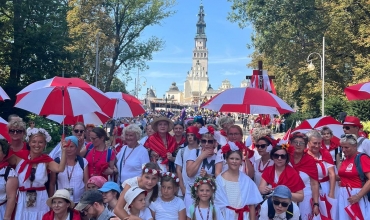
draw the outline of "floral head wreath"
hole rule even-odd
[[[159,177],[160,171],[158,170],[149,168],[145,168],[145,165],[143,168],[143,173],[147,173],[155,175],[158,175]]]
[[[294,147],[290,145],[288,140],[280,140],[278,144],[277,145],[277,146],[281,146],[282,149],[285,149],[288,154],[293,154],[294,152]]]
[[[177,177],[174,173],[168,172],[163,172],[162,175],[162,177],[168,176],[172,178],[173,180],[174,178],[174,180],[178,185],[180,181],[179,177]]]
[[[197,197],[197,193],[198,187],[204,184],[209,184],[214,192],[215,192],[216,188],[216,184],[214,178],[200,177],[201,176],[197,177],[195,181],[193,186],[191,186],[191,195],[193,199],[196,199]]]
[[[47,143],[51,141],[51,137],[47,131],[45,129],[41,128],[33,128],[28,130],[25,138],[26,141],[29,142],[31,136],[38,134],[42,134],[45,135],[45,139]]]
[[[222,154],[225,154],[229,152],[230,151],[235,151],[239,150],[242,151],[246,148],[244,144],[240,142],[231,142],[229,141],[228,143],[224,145],[221,149]]]
[[[204,126],[199,129],[199,134],[203,135],[204,134],[209,133],[213,135],[215,134],[215,130],[212,126],[208,126],[206,127]]]

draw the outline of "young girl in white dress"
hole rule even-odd
[[[194,185],[191,188],[191,193],[194,200],[194,204],[190,206],[187,212],[187,220],[222,220],[224,219],[219,209],[214,206],[214,193],[216,189],[216,184],[213,178],[202,177],[198,177],[195,181]]]
[[[161,184],[161,196],[155,201],[151,203],[149,207],[155,220],[186,220],[186,214],[184,201],[177,197],[176,196],[177,192],[179,188],[179,178],[175,174],[170,172],[165,172],[167,173],[162,173]]]

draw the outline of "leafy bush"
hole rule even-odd
[[[349,102],[350,106],[348,113],[348,115],[353,115],[358,117],[363,121],[369,121],[370,119],[370,100],[363,100],[359,101],[351,101]]]
[[[362,122],[363,126],[363,130],[369,133],[370,133],[370,121],[364,121],[366,122]]]
[[[334,118],[338,119],[340,112],[346,112],[348,108],[349,104],[345,97],[341,96],[331,96],[325,100],[325,115],[331,116]]]

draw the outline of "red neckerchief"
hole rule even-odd
[[[33,164],[44,163],[48,163],[54,160],[46,154],[43,154],[40,156],[31,160],[27,157],[29,156],[29,151],[25,151],[21,150],[23,151],[15,152],[14,154],[19,157],[23,159],[24,161],[21,165],[19,171],[18,169],[18,174],[20,174],[26,167],[26,165],[28,165],[25,177],[24,182],[30,177],[31,173],[32,166]]]
[[[241,208],[237,208],[239,209],[230,206],[226,206],[226,208],[233,210],[238,216],[238,220],[243,220],[244,214],[244,212],[250,212],[249,207],[249,205],[245,205],[245,206]]]
[[[334,162],[331,155],[327,149],[326,150],[326,146],[325,148],[321,148],[320,151],[321,156],[321,160],[315,158],[311,155],[315,160],[317,164],[321,167],[323,174],[323,176],[326,176],[326,172],[325,165],[324,166],[323,162],[326,162],[332,165],[334,165]]]
[[[329,149],[327,149],[326,144],[325,144],[323,140],[322,142],[322,148],[329,150],[330,151],[334,150],[339,147],[339,145],[331,140],[330,139],[330,144]]]
[[[168,133],[166,134],[167,146],[168,146],[167,150],[158,132],[156,132],[148,138],[144,144],[145,147],[150,149],[154,151],[163,159],[162,164],[168,164],[167,154],[168,152],[172,154],[176,149],[177,146],[176,139]]]
[[[262,175],[262,178],[269,184],[274,188],[279,185],[284,185],[286,186],[294,193],[298,191],[302,190],[306,187],[305,186],[297,171],[293,168],[290,166],[288,164],[280,175],[277,183],[274,183],[275,175],[275,165],[272,166],[266,167]]]
[[[225,137],[227,137],[227,133],[222,129],[221,128],[220,133],[221,135]]]
[[[177,145],[180,146],[184,144],[186,140],[186,139],[183,135],[180,141],[181,142],[177,142],[176,140]]]
[[[9,164],[7,161],[4,160],[0,162],[0,169],[4,168],[10,165]],[[5,159],[5,158],[4,157],[4,159]]]
[[[292,155],[290,155],[290,162],[295,170],[298,172],[300,171],[305,173],[313,179],[318,181],[318,171],[316,166],[316,162],[314,158],[306,153],[304,153],[300,161],[296,164],[294,162],[294,156]]]

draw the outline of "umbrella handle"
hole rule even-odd
[[[349,197],[351,197],[352,196],[350,190],[352,191],[352,187],[348,184],[346,184],[346,189],[348,193]]]

